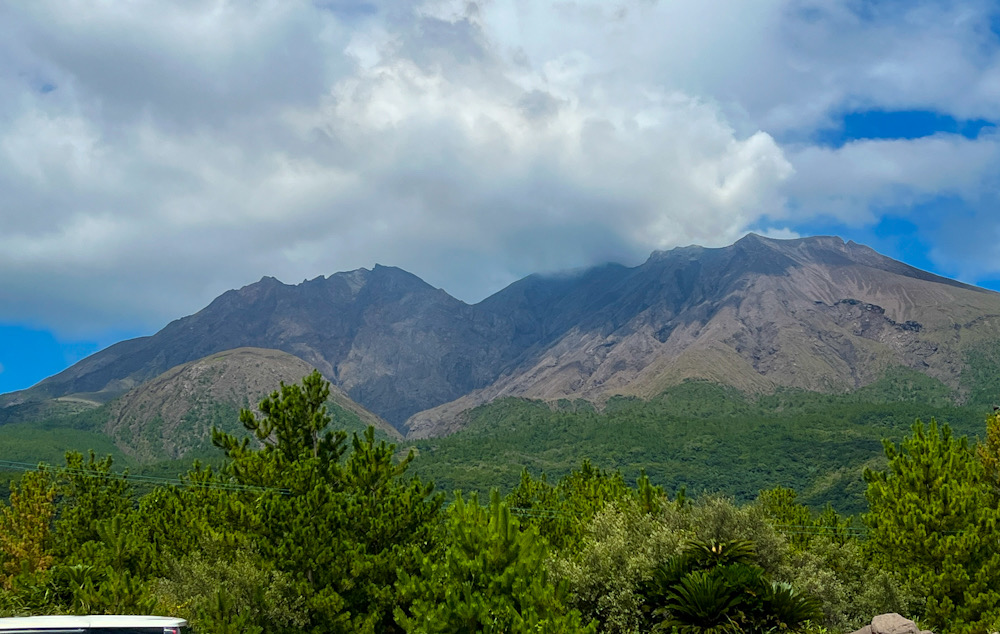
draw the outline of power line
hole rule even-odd
[[[43,463],[28,463],[0,459],[0,469],[4,469],[25,472],[41,470],[107,480],[119,480],[136,483],[178,487],[208,489],[237,492],[273,492],[283,495],[291,495],[290,489],[214,481],[197,481],[146,475],[95,471],[77,467],[57,467]],[[771,524],[775,529],[782,533],[793,535],[825,536],[845,533],[853,537],[864,537],[870,532],[865,527],[805,524]],[[537,519],[580,519],[577,515],[544,508],[507,507],[513,515]],[[945,534],[959,534],[965,531],[933,531]],[[444,503],[443,508],[447,509],[453,503]]]
[[[868,535],[870,531],[867,527],[855,527],[826,525],[806,524],[799,525],[793,524],[772,524],[778,531],[786,534],[805,535],[824,536],[835,535],[839,532],[846,533],[851,536],[863,537]],[[933,534],[956,535],[965,533],[968,531],[958,530],[928,530],[928,535]]]
[[[780,530],[786,529],[804,529],[813,530],[817,532],[836,532],[840,531],[849,532],[867,532],[867,528],[861,527],[837,525],[801,524],[771,524]]]
[[[0,460],[0,469],[12,470],[26,472],[38,470],[51,470],[62,473],[107,480],[121,480],[130,482],[179,487],[188,487],[231,491],[238,492],[276,492],[283,495],[290,495],[290,490],[282,488],[258,486],[216,481],[197,481],[146,475],[95,471],[77,467],[56,467],[42,463],[35,464],[5,460]]]
[[[514,514],[520,516],[542,519],[555,519],[562,518],[577,519],[579,516],[550,509],[517,507],[509,507],[509,511]]]

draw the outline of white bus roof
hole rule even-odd
[[[184,627],[188,625],[185,619],[157,616],[110,615],[88,615],[86,616],[42,616],[7,618],[0,618],[0,632],[33,629],[79,628],[131,628]]]

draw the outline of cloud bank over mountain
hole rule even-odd
[[[41,0],[0,7],[0,318],[79,335],[116,328],[151,329],[196,309],[221,292],[268,274],[289,282],[381,262],[400,266],[470,302],[527,273],[583,266],[609,260],[635,264],[652,250],[687,244],[724,245],[751,230],[789,238],[817,226],[871,227],[887,216],[908,219],[931,244],[932,262],[971,281],[1000,273],[997,246],[998,138],[988,120],[1000,109],[1000,20],[993,2],[813,2],[806,0],[670,2],[520,2],[204,1],[134,4]],[[856,138],[844,131],[844,116],[859,111],[934,112],[959,122],[983,120],[974,134],[934,130],[918,137]],[[972,230],[967,242],[954,232]]]

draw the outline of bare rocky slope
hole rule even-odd
[[[490,383],[506,362],[490,344],[496,330],[490,317],[398,268],[377,266],[372,271],[361,269],[289,286],[269,277],[241,289],[227,292],[194,315],[174,321],[153,336],[124,341],[95,354],[29,389],[0,397],[0,408],[73,394],[99,402],[108,401],[178,365],[226,350],[242,347],[277,349],[296,356],[320,371],[357,402],[398,427],[414,413],[454,399]]]
[[[411,438],[451,433],[465,422],[460,413],[497,397],[516,396],[541,399],[582,398],[598,402],[616,394],[652,397],[669,386],[691,378],[708,379],[750,392],[768,392],[781,385],[834,393],[867,385],[893,365],[913,368],[958,389],[966,351],[977,343],[1000,338],[1000,294],[930,274],[883,256],[867,247],[828,236],[781,241],[750,235],[729,247],[718,249],[691,247],[655,253],[639,268],[602,267],[565,280],[530,276],[482,302],[483,309],[515,316],[525,325],[541,323],[545,334],[490,386],[411,417],[407,424]]]
[[[222,351],[247,346],[282,350],[319,369],[352,399],[415,438],[451,432],[463,424],[462,411],[502,395],[546,399],[583,398],[599,402],[614,393],[649,397],[687,378],[711,379],[754,393],[785,386],[838,392],[870,383],[890,366],[902,365],[926,373],[959,390],[965,352],[981,342],[1000,338],[1000,294],[926,273],[883,256],[867,247],[828,236],[779,241],[750,234],[732,246],[715,249],[688,247],[655,253],[640,267],[609,265],[567,275],[526,277],[476,305],[467,305],[400,269],[380,266],[322,277],[293,286],[269,278],[219,297],[202,311],[172,323],[154,336],[122,342],[94,355],[28,390],[0,397],[0,408],[71,395],[105,402],[175,366]]]
[[[238,413],[241,408],[255,408],[263,398],[278,388],[281,382],[294,385],[314,369],[301,359],[282,351],[251,348],[239,348],[208,356],[199,360],[177,366],[126,393],[112,402],[104,431],[124,453],[142,460],[157,460],[179,458],[208,446],[212,426],[239,432]],[[398,432],[388,424],[355,403],[338,388],[331,389],[331,412],[338,427],[359,427],[374,425],[390,437],[399,438]]]

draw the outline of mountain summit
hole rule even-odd
[[[867,247],[828,236],[779,241],[751,234],[725,248],[684,247],[652,254],[646,262],[633,268],[610,264],[570,274],[526,277],[477,304],[468,305],[398,268],[380,266],[321,277],[292,286],[270,278],[224,294],[196,314],[174,321],[153,336],[121,342],[24,391],[4,396],[0,405],[72,395],[107,401],[175,366],[241,346],[284,350],[317,368],[352,399],[412,436],[437,435],[461,426],[461,411],[503,395],[546,399],[579,398],[600,401],[616,393],[649,397],[684,379],[703,378],[758,392],[789,386],[821,391],[842,391],[870,383],[892,365],[914,368],[958,389],[966,351],[979,342],[1000,337],[1000,294],[936,276],[878,254]]]

